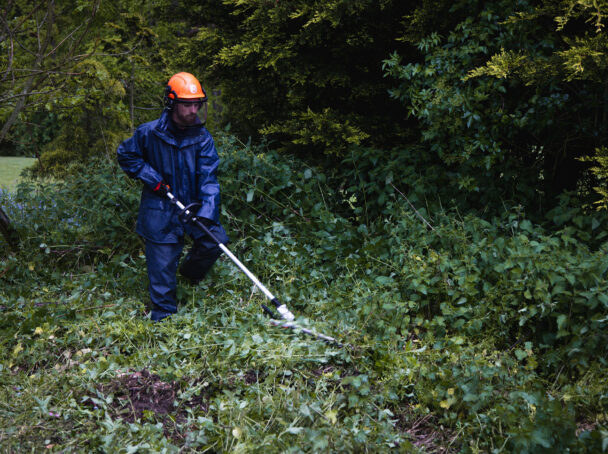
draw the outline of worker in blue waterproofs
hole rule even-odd
[[[145,248],[151,305],[151,319],[157,321],[177,312],[176,290],[177,284],[176,274],[184,243],[184,234],[188,234],[193,240],[193,245],[179,269],[180,273],[196,284],[206,275],[221,253],[216,243],[199,228],[194,225],[182,223],[179,218],[180,210],[165,196],[169,191],[186,206],[197,201],[201,206],[194,216],[204,223],[220,242],[225,244],[229,241],[225,231],[219,222],[220,190],[216,175],[219,161],[212,137],[198,116],[206,113],[206,95],[199,82],[192,74],[181,72],[171,77],[165,90],[165,108],[159,119],[144,124],[137,128],[133,136],[122,143],[117,150],[119,164],[129,177],[141,180],[143,185],[136,230],[145,240]]]

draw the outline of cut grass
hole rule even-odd
[[[20,175],[23,169],[34,164],[36,158],[16,157],[0,157],[0,188],[4,189],[13,190],[20,180]]]

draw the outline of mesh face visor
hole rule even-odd
[[[198,110],[197,115],[203,124],[205,124],[207,119],[207,98],[191,99],[178,99],[174,104],[179,104],[196,105]]]
[[[207,101],[205,98],[204,100],[199,102],[200,106],[197,114],[199,118],[203,124],[206,124],[207,116]]]

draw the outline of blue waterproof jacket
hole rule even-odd
[[[178,218],[179,209],[170,203],[167,198],[158,196],[153,191],[161,181],[169,185],[173,194],[185,205],[195,202],[203,204],[196,216],[211,220],[225,233],[219,224],[220,190],[216,175],[219,161],[212,137],[200,122],[184,130],[178,130],[170,119],[170,111],[165,110],[159,119],[144,124],[137,128],[133,136],[122,143],[117,150],[118,161],[122,169],[132,178],[141,180],[144,184],[142,192],[136,230],[144,239],[159,243],[178,243],[186,232],[195,239],[203,236],[203,232],[193,226],[183,224]]]

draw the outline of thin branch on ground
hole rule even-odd
[[[392,183],[391,184],[391,185],[407,202],[413,210],[418,217],[432,230],[438,234],[440,236],[441,236],[436,230],[419,212],[404,194]]]

